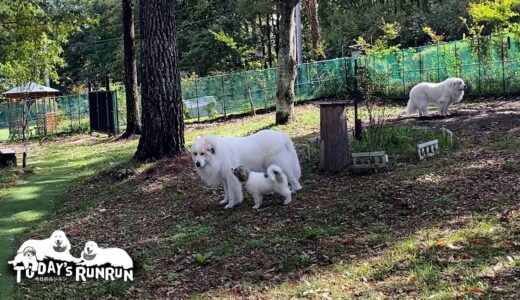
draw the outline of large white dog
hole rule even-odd
[[[99,247],[97,243],[93,241],[88,241],[85,245],[82,255],[83,261],[79,264],[87,266],[101,266],[105,264],[109,264],[114,267],[121,267],[125,269],[133,268],[133,262],[131,258],[125,250],[118,248],[103,248]]]
[[[71,246],[69,241],[64,232],[60,230],[57,230],[52,233],[51,237],[43,240],[27,240],[20,246],[14,259],[7,263],[15,265],[22,262],[27,269],[29,262],[32,263],[33,269],[36,262],[34,258],[38,261],[42,261],[46,258],[70,262],[78,262],[77,258],[73,257],[70,253]]]
[[[428,104],[432,103],[437,105],[439,115],[444,116],[448,115],[448,110],[449,106],[460,102],[464,96],[464,92],[467,87],[464,81],[459,78],[449,78],[439,83],[430,83],[426,82],[420,83],[413,87],[410,92],[409,99],[406,111],[407,115],[411,115],[418,111],[420,116],[427,116],[428,112]]]
[[[224,185],[225,198],[219,204],[226,204],[225,209],[231,208],[242,202],[243,198],[241,183],[233,174],[232,169],[238,166],[243,166],[258,172],[264,172],[268,166],[275,164],[279,166],[286,175],[293,192],[300,190],[301,186],[299,182],[301,171],[298,157],[292,142],[287,134],[272,130],[263,130],[246,137],[217,137],[211,136],[198,139],[191,148],[191,154],[199,175],[208,186],[215,186]]]

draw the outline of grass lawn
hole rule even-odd
[[[0,128],[0,141],[7,141],[9,138],[9,129],[7,128]]]
[[[111,162],[127,161],[134,151],[134,143],[112,142],[107,142],[90,138],[84,141],[78,138],[71,138],[64,142],[49,143],[42,147],[35,144],[29,145],[28,158],[28,166],[35,174],[27,176],[17,176],[13,170],[2,170],[3,174],[0,178],[2,189],[0,193],[0,261],[5,262],[0,265],[0,298],[5,299],[12,293],[12,279],[7,268],[7,261],[13,259],[13,240],[21,233],[31,229],[41,224],[42,220],[49,218],[49,214],[58,199],[62,198],[66,190],[74,180],[79,180],[94,173]],[[99,153],[107,154],[101,157]]]
[[[280,197],[266,196],[264,207],[257,211],[251,209],[252,199],[246,196],[245,203],[232,210],[225,210],[217,205],[223,191],[203,187],[188,155],[138,165],[127,161],[135,148],[135,142],[104,142],[88,137],[67,139],[44,146],[45,152],[31,166],[35,172],[2,197],[0,210],[10,209],[9,217],[23,214],[0,228],[11,233],[0,236],[7,243],[1,256],[12,255],[13,247],[28,238],[46,238],[54,230],[60,228],[67,233],[73,246],[71,253],[78,257],[85,242],[92,239],[105,247],[119,247],[128,251],[135,263],[135,281],[130,283],[94,281],[84,283],[64,282],[39,284],[34,282],[16,286],[16,298],[117,298],[266,299],[366,299],[393,298],[397,299],[518,298],[520,266],[520,208],[518,202],[520,175],[518,164],[520,132],[520,102],[501,103],[497,112],[490,112],[488,104],[468,105],[456,115],[447,118],[422,120],[389,118],[389,125],[397,129],[385,134],[392,164],[389,171],[355,177],[348,172],[334,175],[321,174],[317,169],[316,157],[303,161],[302,189],[288,207],[282,207]],[[220,122],[190,125],[185,129],[188,147],[198,135],[244,135],[266,127],[288,132],[297,143],[304,143],[319,131],[319,111],[313,106],[297,107],[298,121],[288,126],[272,126],[273,113]],[[439,156],[420,162],[410,156],[417,140],[434,138],[442,126],[454,132],[455,146],[445,148]],[[123,168],[131,168],[135,173],[125,179],[116,175]],[[12,238],[25,228],[32,229],[13,245]],[[368,145],[353,142],[354,150],[365,150]],[[403,108],[390,107],[391,116]],[[33,204],[15,209],[15,203]]]

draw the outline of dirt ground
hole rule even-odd
[[[335,175],[321,174],[316,167],[316,160],[303,162],[302,190],[288,207],[282,207],[280,198],[273,196],[267,197],[263,209],[252,210],[253,201],[247,196],[244,204],[232,210],[225,210],[217,205],[223,192],[202,186],[188,155],[135,167],[129,177],[119,176],[118,171],[127,166],[117,165],[71,187],[55,214],[55,219],[23,237],[46,237],[51,227],[63,229],[71,238],[73,255],[79,255],[85,241],[92,239],[127,250],[136,262],[135,281],[122,287],[99,288],[97,283],[81,284],[81,290],[93,286],[92,296],[104,298],[187,298],[196,296],[258,299],[291,297],[300,298],[348,298],[380,296],[384,298],[423,298],[423,286],[414,282],[404,286],[392,282],[401,277],[410,278],[410,261],[397,263],[376,277],[373,272],[365,278],[351,280],[361,284],[342,288],[343,294],[335,292],[335,279],[331,279],[331,292],[323,289],[317,295],[291,291],[319,274],[339,274],[337,265],[346,266],[365,262],[377,264],[398,243],[412,239],[422,242],[420,232],[432,230],[438,233],[455,232],[477,222],[498,222],[504,231],[495,237],[474,236],[465,240],[464,250],[454,253],[442,248],[420,248],[412,264],[422,260],[441,267],[451,259],[462,264],[468,259],[492,266],[497,256],[518,256],[520,252],[520,228],[513,217],[519,211],[520,179],[520,101],[499,100],[492,102],[479,102],[465,105],[449,117],[418,120],[413,118],[391,118],[390,123],[448,129],[454,133],[455,149],[428,160],[392,164],[391,170],[370,175],[354,176],[347,172]],[[453,291],[453,297],[518,297],[520,268],[518,264],[495,276],[474,275],[487,286],[480,290]],[[19,292],[29,295],[56,295],[52,290],[57,288],[62,295],[74,295],[75,283],[35,284],[22,287]],[[454,274],[442,274],[442,281],[465,282]],[[508,243],[499,250],[494,246],[499,242]],[[309,135],[299,138],[305,142]],[[272,294],[277,289],[281,294]]]

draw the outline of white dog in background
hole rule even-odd
[[[280,167],[276,165],[272,165],[267,168],[265,173],[251,171],[249,168],[240,166],[232,170],[234,175],[238,178],[240,182],[245,182],[245,188],[253,197],[255,204],[252,208],[258,209],[262,206],[263,195],[273,192],[283,196],[285,198],[283,204],[286,205],[290,203],[292,199],[287,178]]]
[[[219,204],[226,204],[225,208],[228,209],[243,201],[241,184],[232,171],[232,167],[243,166],[255,171],[262,172],[269,166],[276,163],[283,171],[293,192],[300,190],[301,186],[299,182],[301,171],[298,157],[292,142],[287,134],[272,130],[263,130],[246,137],[204,137],[197,140],[193,145],[191,149],[192,158],[196,166],[197,172],[203,181],[210,186],[224,185],[225,198]]]
[[[406,114],[411,115],[418,111],[420,116],[427,116],[428,104],[432,103],[437,105],[439,115],[444,116],[448,115],[448,109],[450,105],[458,103],[462,100],[465,91],[467,87],[464,81],[459,78],[449,78],[439,83],[430,83],[426,82],[420,83],[413,87],[410,92],[410,96],[407,107]]]
[[[88,241],[85,245],[84,249],[81,256],[83,260],[80,264],[87,266],[101,266],[107,264],[109,264],[114,267],[121,267],[125,269],[129,269],[133,268],[133,262],[131,258],[125,250],[118,248],[103,248],[99,247],[97,243],[93,241]]]
[[[25,241],[19,248],[15,257],[14,260],[8,262],[9,264],[16,265],[21,262],[23,262],[26,269],[29,261],[33,263],[32,267],[34,268],[35,260],[42,261],[46,258],[70,262],[75,262],[79,260],[70,254],[71,245],[65,233],[60,230],[55,230],[49,238],[42,240],[33,240],[33,239]]]

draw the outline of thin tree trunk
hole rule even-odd
[[[139,160],[144,160],[150,158],[159,158],[178,155],[184,151],[184,132],[183,109],[180,80],[179,63],[174,11],[176,1],[166,0],[140,0],[141,57],[142,79],[142,96],[143,130],[135,156]]]
[[[276,56],[278,56],[280,47],[280,17],[278,14],[276,17],[276,20],[273,16],[273,22],[275,22],[274,32],[275,40],[275,50]]]
[[[321,44],[321,30],[319,21],[318,8],[318,4],[317,0],[304,0],[304,6],[308,17],[310,22],[311,34],[312,43],[313,51],[313,55],[315,59],[321,59],[325,58]]]
[[[140,118],[138,105],[137,82],[137,73],[135,49],[135,35],[134,24],[133,5],[132,0],[122,0],[123,22],[124,58],[124,78],[126,98],[127,116],[127,127],[121,138],[128,138],[136,134],[140,134],[141,132]]]
[[[268,62],[269,68],[272,68],[273,62],[272,48],[271,31],[271,24],[272,24],[270,15],[268,15],[267,18],[267,48]]]
[[[276,0],[277,7],[280,18],[279,30],[280,40],[280,47],[278,55],[278,75],[277,90],[276,94],[277,98],[276,111],[276,124],[286,124],[292,121],[294,117],[294,84],[296,77],[297,66],[296,61],[295,32],[295,10],[298,0]]]

